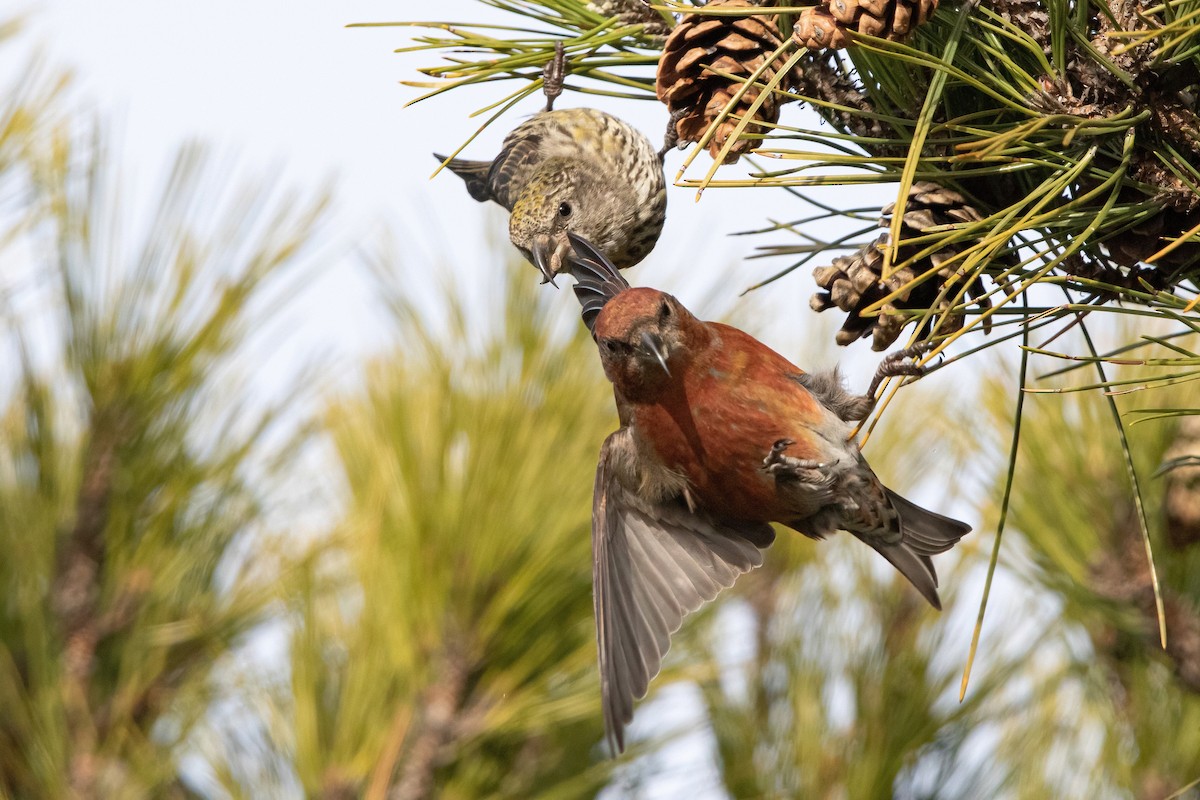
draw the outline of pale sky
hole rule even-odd
[[[405,10],[418,4],[399,0],[346,0],[336,3],[313,0],[215,0],[203,3],[157,0],[99,3],[94,0],[31,0],[31,36],[55,62],[74,67],[79,96],[111,124],[139,181],[150,185],[180,141],[199,138],[250,166],[282,165],[292,183],[315,186],[336,177],[337,197],[350,236],[360,242],[377,223],[387,224],[418,255],[401,269],[427,269],[430,261],[464,270],[496,269],[493,241],[507,246],[503,214],[470,200],[459,180],[446,172],[429,181],[435,163],[429,153],[456,148],[481,122],[468,114],[497,96],[496,85],[460,90],[405,108],[421,92],[398,82],[422,78],[416,68],[439,63],[436,53],[396,54],[391,51],[411,44],[414,28],[345,28],[348,23],[422,18]],[[630,275],[633,282],[670,290],[701,313],[769,307],[754,332],[779,349],[796,342],[814,323],[806,301],[814,288],[810,269],[801,269],[755,299],[737,300],[737,292],[785,266],[783,259],[743,261],[756,245],[784,242],[787,236],[729,237],[727,233],[761,227],[769,217],[788,221],[808,211],[782,192],[709,190],[698,204],[691,189],[673,188],[669,197],[669,220],[657,250]],[[298,333],[336,349],[358,350],[378,335],[363,323],[362,306],[371,300],[352,269],[327,271],[313,291],[321,313],[307,316]],[[658,102],[603,100],[604,108],[635,123],[655,142],[660,141],[667,114]],[[509,112],[470,145],[463,156],[479,158],[494,156],[505,133],[541,106],[538,94]],[[512,23],[512,17],[474,0],[443,0],[437,20]],[[808,111],[793,105],[785,109],[786,120],[817,119]],[[596,103],[595,98],[567,93],[560,106]],[[865,344],[858,347],[867,377],[874,359]],[[668,155],[667,176],[673,176],[685,153]],[[827,199],[844,194],[886,191],[859,188],[830,190]],[[714,309],[704,308],[713,286],[720,285]],[[720,175],[736,175],[739,167],[724,167]],[[847,355],[822,348],[828,358]],[[827,313],[823,328],[836,321]]]

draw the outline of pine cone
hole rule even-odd
[[[1170,174],[1159,164],[1148,164],[1144,154],[1139,154],[1133,175],[1138,180],[1161,188],[1154,200],[1161,211],[1127,230],[1117,233],[1104,241],[1113,262],[1126,270],[1131,277],[1130,287],[1140,289],[1140,274],[1148,271],[1156,274],[1149,276],[1150,284],[1163,289],[1171,276],[1193,272],[1200,266],[1200,245],[1192,242],[1182,243],[1146,269],[1139,270],[1138,266],[1170,241],[1200,224],[1200,195],[1188,188],[1175,176]],[[1129,187],[1121,191],[1118,201],[1134,203],[1145,200],[1145,196],[1136,189]]]
[[[641,25],[645,36],[657,39],[665,38],[671,32],[671,26],[667,19],[651,8],[642,0],[596,0],[588,3],[588,8],[606,17],[617,17],[619,25]]]
[[[831,266],[818,268],[813,273],[817,283],[824,291],[813,294],[809,305],[817,312],[835,306],[848,314],[836,338],[837,343],[844,346],[871,334],[873,350],[882,351],[892,344],[912,317],[899,311],[933,309],[940,315],[953,306],[954,290],[942,300],[938,297],[946,283],[957,276],[958,263],[941,266],[963,249],[961,244],[951,244],[882,280],[883,246],[888,242],[886,233],[851,255],[835,258]],[[958,193],[930,182],[918,182],[911,187],[901,228],[901,241],[912,238],[935,226],[977,221],[983,217]],[[936,274],[917,286],[909,288],[881,307],[879,316],[861,316],[860,311],[931,271]],[[943,335],[962,328],[966,318],[960,313],[931,319],[933,335]],[[903,263],[926,245],[900,245],[892,263]],[[979,281],[973,281],[967,288],[968,297],[979,299],[982,307],[990,307]],[[883,208],[879,227],[889,228],[894,205]]]
[[[746,79],[759,69],[782,43],[773,17],[761,15],[731,16],[710,16],[690,14],[683,17],[666,41],[658,67],[656,82],[657,97],[670,109],[680,143],[697,142],[741,87],[744,82],[719,75],[717,71]],[[754,145],[779,117],[779,101],[773,92],[762,103],[745,129],[744,136],[731,147],[725,163],[731,163]],[[763,90],[757,86],[750,86],[717,130],[708,147],[710,153],[716,157],[737,126],[739,117],[744,117]],[[749,0],[711,0],[706,8],[755,8]],[[768,85],[775,80],[776,70],[773,64],[763,71],[757,81]]]
[[[842,49],[850,42],[844,33],[849,29],[865,35],[897,41],[905,40],[914,28],[928,20],[936,9],[938,0],[825,0],[819,5],[805,9],[797,18],[793,30],[793,36],[799,44],[810,49]]]

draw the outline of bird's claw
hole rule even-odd
[[[912,361],[935,347],[939,342],[927,340],[889,354],[880,363],[865,396],[870,399],[875,397],[879,386],[886,378],[905,376],[919,377],[924,375],[929,369],[925,366],[916,364]]]
[[[545,108],[547,112],[552,110],[555,101],[563,92],[566,69],[566,61],[564,48],[561,41],[555,41],[554,56],[546,64],[543,70],[543,92],[547,99]]]
[[[778,457],[782,452],[795,443],[794,440],[784,438],[776,441],[773,445],[767,460]]]
[[[674,148],[679,145],[679,137],[677,124],[679,120],[690,112],[690,108],[679,108],[671,112],[669,118],[665,134],[663,144],[657,154],[660,161],[664,160],[667,153]]]
[[[799,478],[802,472],[815,470],[821,471],[827,468],[829,464],[809,459],[801,459],[784,455],[784,451],[796,442],[792,439],[780,439],[775,442],[763,462],[763,470],[776,477],[788,477]]]

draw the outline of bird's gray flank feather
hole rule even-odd
[[[845,388],[838,369],[835,367],[828,370],[798,374],[791,377],[820,400],[823,405],[844,421],[858,421],[863,419],[870,413],[875,401],[869,396],[854,394]]]

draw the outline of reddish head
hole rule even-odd
[[[680,378],[698,348],[707,341],[704,323],[697,319],[671,295],[650,288],[636,287],[619,292],[606,303],[596,319],[593,331],[607,377],[627,399],[634,401],[650,401]]]

